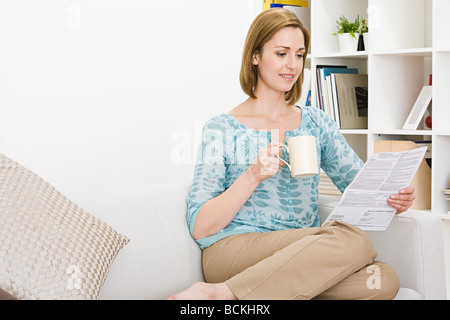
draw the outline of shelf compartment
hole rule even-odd
[[[409,132],[404,132],[400,135],[400,131],[391,132],[387,131],[382,132],[384,133],[376,132],[371,132],[368,136],[368,140],[367,145],[368,149],[368,153],[369,157],[373,152],[374,148],[374,140],[391,140],[412,141],[433,141],[432,136],[430,131],[426,132],[427,134],[422,135],[416,134],[412,134]],[[413,132],[416,133],[418,132]]]
[[[342,14],[352,23],[358,14],[362,18],[367,18],[368,0],[323,0],[321,1],[310,1],[311,7],[311,21],[316,21],[312,30],[311,38],[312,44],[312,52],[320,56],[339,52],[338,38],[332,34],[337,32],[336,26],[336,22]]]
[[[398,54],[387,54],[373,55],[369,61],[369,129],[373,131],[401,130],[419,94],[426,82],[429,74],[432,68],[432,60],[428,56],[418,55],[412,55],[408,53],[404,55]]]
[[[374,50],[395,50],[402,49],[432,47],[432,2],[428,0],[370,0],[368,9],[369,15],[369,32],[370,48]]]
[[[433,28],[434,30],[434,37],[433,41],[435,47],[441,50],[449,50],[450,38],[450,33],[447,31],[450,30],[450,20],[448,15],[450,11],[450,1],[446,0],[434,0],[434,6],[433,10],[435,19],[433,20],[434,24]]]
[[[450,52],[441,53],[439,52],[435,54],[434,58],[436,62],[433,74],[433,97],[432,104],[433,102],[432,120],[433,130],[440,132],[450,132],[450,109],[449,105],[450,101],[450,80],[449,76],[450,64]]]

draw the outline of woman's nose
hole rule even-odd
[[[294,69],[295,67],[295,56],[291,56],[293,55],[289,56],[286,63],[286,67],[290,69]]]

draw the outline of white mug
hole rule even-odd
[[[289,163],[282,159],[277,155],[275,156],[285,163],[288,167],[291,173],[291,176],[295,178],[312,176],[314,175],[318,175],[319,173],[317,158],[316,139],[314,136],[297,136],[288,139],[288,144],[287,146],[283,144],[278,146],[280,148],[285,148],[289,154]]]

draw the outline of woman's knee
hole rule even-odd
[[[398,274],[394,268],[390,265],[382,262],[376,261],[372,265],[368,266],[366,271],[369,275],[366,284],[368,289],[371,294],[371,299],[378,300],[390,300],[394,299],[398,292],[400,287],[400,279]]]
[[[366,233],[357,227],[353,226],[349,224],[337,221],[335,221],[329,225],[331,228],[335,243],[343,246],[345,254],[352,259],[356,259],[360,260],[361,267],[373,262],[377,255],[376,251],[371,240]]]
[[[393,267],[383,262],[376,261],[373,263],[364,267],[329,289],[323,292],[313,299],[322,300],[391,300],[396,296],[400,287],[400,281],[397,273]]]

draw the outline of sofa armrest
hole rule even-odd
[[[401,286],[415,290],[425,299],[446,299],[446,288],[443,231],[441,218],[437,215],[425,212],[410,210],[406,212],[395,216],[386,231],[368,231],[367,233],[372,240],[378,253],[378,259],[387,263],[393,266],[399,274],[401,282]],[[327,196],[319,196],[319,214],[322,222],[327,217],[339,200],[339,198]]]

